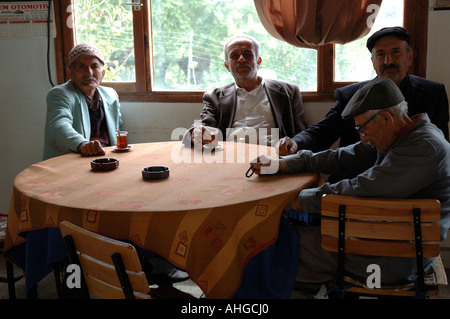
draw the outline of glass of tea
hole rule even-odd
[[[126,131],[116,131],[117,143],[117,149],[123,149],[127,148],[128,144],[127,142],[127,138],[128,132]]]

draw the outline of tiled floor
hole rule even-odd
[[[57,299],[55,280],[52,272],[45,278],[41,281],[38,287],[38,299]],[[177,288],[184,291],[189,293],[197,297],[200,297],[202,293],[200,289],[190,280],[185,282],[177,284]],[[25,288],[25,282],[23,279],[16,283],[16,295],[18,299],[26,299]],[[438,296],[432,298],[441,299],[450,299],[450,286],[446,286],[440,288]],[[0,283],[0,299],[8,299],[8,290],[6,284]],[[0,276],[5,276],[5,267],[4,258],[0,256]],[[446,269],[447,276],[450,280],[450,269]],[[323,298],[322,291],[315,298]],[[449,265],[444,262],[446,267]],[[17,271],[19,270],[16,268],[14,269]]]

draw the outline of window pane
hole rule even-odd
[[[301,49],[278,40],[269,35],[260,22],[253,1],[241,0],[191,0],[187,1],[173,0],[151,0],[152,18],[154,78],[153,83],[153,90],[200,90],[211,89],[234,81],[231,75],[224,66],[223,44],[232,36],[242,32],[255,37],[260,42],[262,62],[259,73],[266,78],[270,77],[295,83],[304,91],[309,90],[314,92],[317,88],[317,51],[310,49]]]
[[[391,0],[387,1],[383,1],[379,13],[371,30],[370,33],[363,38],[344,45],[335,45],[336,54],[335,58],[334,79],[336,82],[343,81],[355,81],[357,82],[374,78],[376,74],[373,68],[371,60],[371,55],[366,46],[367,39],[375,32],[384,27],[393,26],[403,26],[403,12],[404,0]]]
[[[94,1],[89,0],[75,0],[76,34],[76,43],[88,42],[95,43],[104,55],[107,66],[104,81],[135,81],[135,64],[134,47],[133,28],[132,7],[125,4],[132,1],[122,0]]]

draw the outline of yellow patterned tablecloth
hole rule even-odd
[[[106,156],[119,159],[119,167],[113,171],[93,172],[90,163],[93,158],[83,157],[77,154],[68,154],[32,165],[16,176],[12,197],[5,246],[6,251],[24,242],[23,234],[30,231],[51,227],[56,228],[62,220],[66,220],[102,235],[132,242],[140,247],[158,254],[175,265],[187,271],[191,279],[201,288],[208,298],[231,298],[239,287],[245,266],[249,259],[273,243],[277,238],[281,213],[287,204],[295,198],[301,189],[316,186],[318,182],[317,174],[285,175],[244,177],[250,161],[260,154],[276,155],[274,149],[255,145],[225,142],[215,151],[202,151],[186,148],[178,142],[168,142],[135,144],[129,152],[115,152],[108,147]],[[164,165],[170,167],[170,175],[168,179],[149,181],[143,180],[141,171],[143,167]]]

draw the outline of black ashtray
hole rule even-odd
[[[142,169],[142,176],[144,180],[152,180],[163,179],[169,177],[169,167],[161,166],[151,166]]]
[[[96,159],[91,161],[91,166],[92,170],[97,171],[107,171],[116,169],[119,165],[119,161],[117,159],[111,158],[103,158],[99,159]]]

